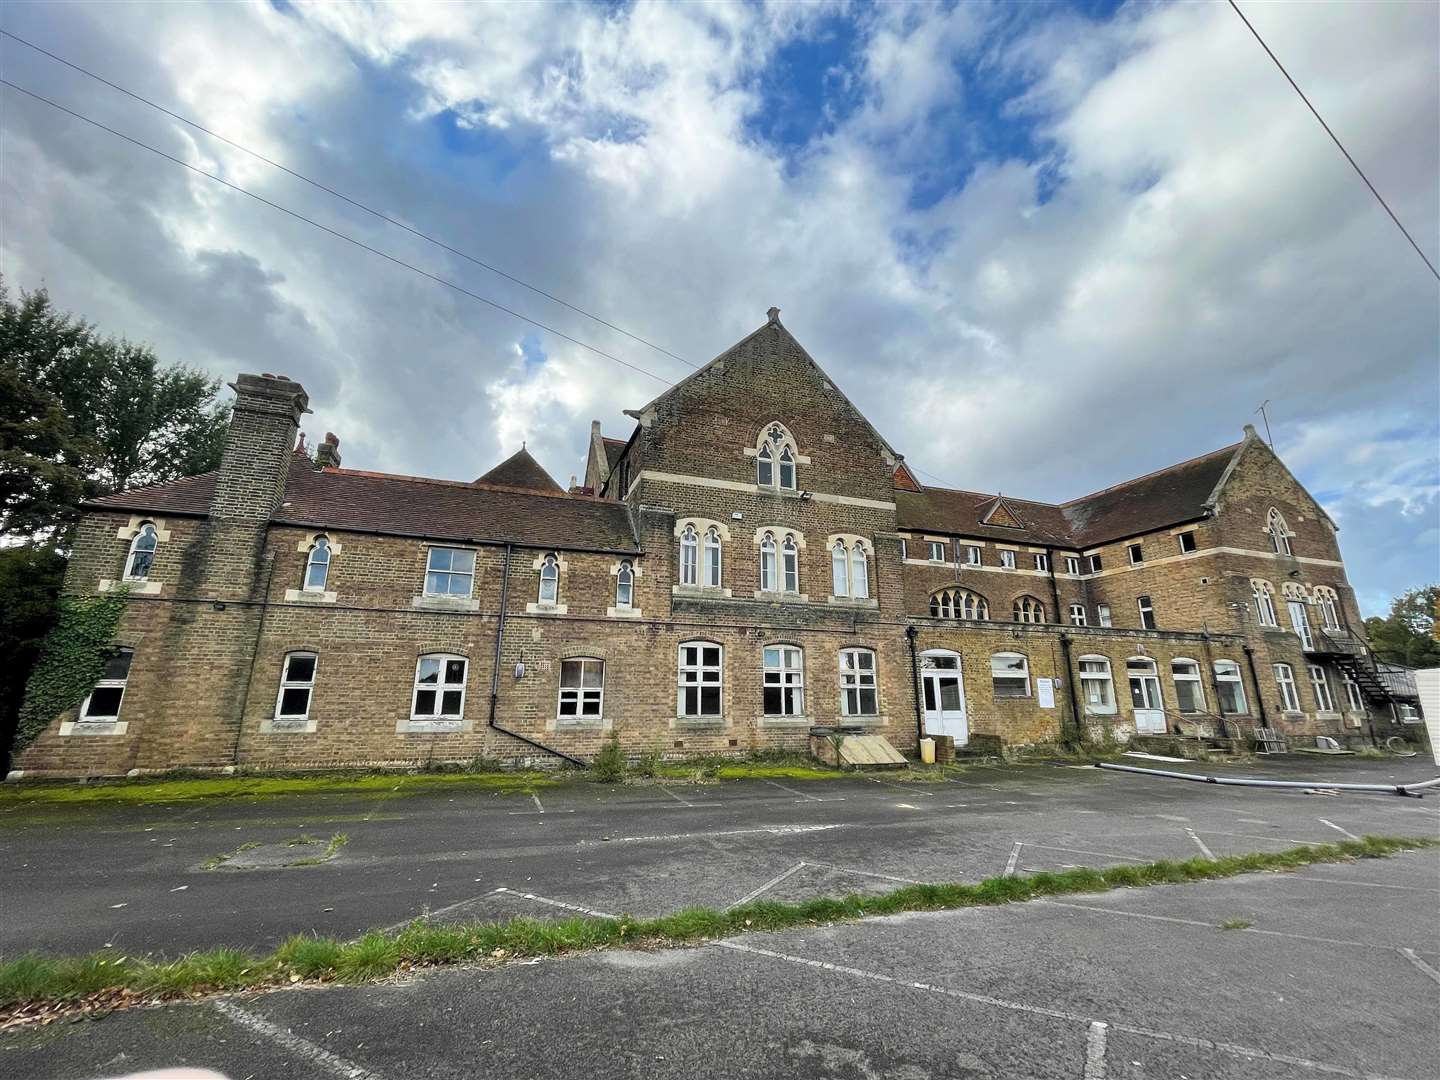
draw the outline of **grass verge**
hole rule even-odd
[[[448,964],[487,962],[608,948],[685,946],[750,930],[771,931],[879,915],[995,905],[1121,888],[1214,880],[1254,872],[1294,870],[1309,865],[1388,856],[1401,851],[1440,846],[1433,838],[1368,836],[1361,839],[1213,859],[1200,858],[991,878],[976,883],[915,884],[876,896],[851,895],[789,903],[762,900],[727,910],[689,908],[655,919],[581,917],[549,922],[519,917],[505,922],[436,925],[418,919],[396,932],[372,931],[351,942],[310,935],[294,936],[268,955],[230,948],[196,951],[172,960],[102,952],[80,957],[29,954],[0,963],[0,1023],[7,1025],[78,1011],[101,1010],[216,992],[281,986],[300,981],[359,983],[380,979],[402,970]]]

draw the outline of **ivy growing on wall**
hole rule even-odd
[[[57,621],[44,641],[39,659],[30,678],[19,717],[14,746],[16,753],[27,746],[60,714],[79,705],[101,677],[125,604],[125,591],[121,589],[104,595],[84,597],[65,596],[59,597]]]

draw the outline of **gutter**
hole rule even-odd
[[[506,621],[510,564],[513,545],[506,542],[502,572],[500,605],[496,629],[488,719],[488,727],[579,767],[586,767],[586,762],[569,754],[544,744],[535,739],[500,725],[496,719],[500,666],[504,630]]]
[[[1076,690],[1076,674],[1073,667],[1071,652],[1071,639],[1068,634],[1062,632],[1059,637],[1066,674],[1066,684],[1071,711],[1073,744],[1078,746],[1084,743],[1084,731],[1081,718]]]

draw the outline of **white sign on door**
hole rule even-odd
[[[1047,678],[1038,678],[1036,683],[1038,704],[1042,708],[1051,709],[1055,708],[1054,680]]]

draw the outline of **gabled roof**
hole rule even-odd
[[[613,470],[622,455],[625,448],[628,444],[628,439],[616,439],[608,437],[602,437],[604,449],[609,469]]]
[[[1006,498],[1006,502],[1013,506],[1022,524],[1020,528],[986,524],[985,515],[994,505],[997,495],[927,486],[923,491],[913,492],[897,489],[895,493],[899,528],[1013,542],[1026,542],[1048,546],[1072,546],[1069,523],[1057,505]]]
[[[634,553],[638,548],[627,509],[623,503],[481,482],[465,483],[338,468],[316,469],[302,457],[291,464],[282,504],[271,518],[275,523],[447,540],[509,542],[527,546]],[[89,502],[86,507],[206,516],[214,492],[215,472],[159,486],[119,493]]]
[[[562,488],[528,452],[523,445],[519,451],[477,479],[476,483],[484,483],[554,493],[563,492]]]

